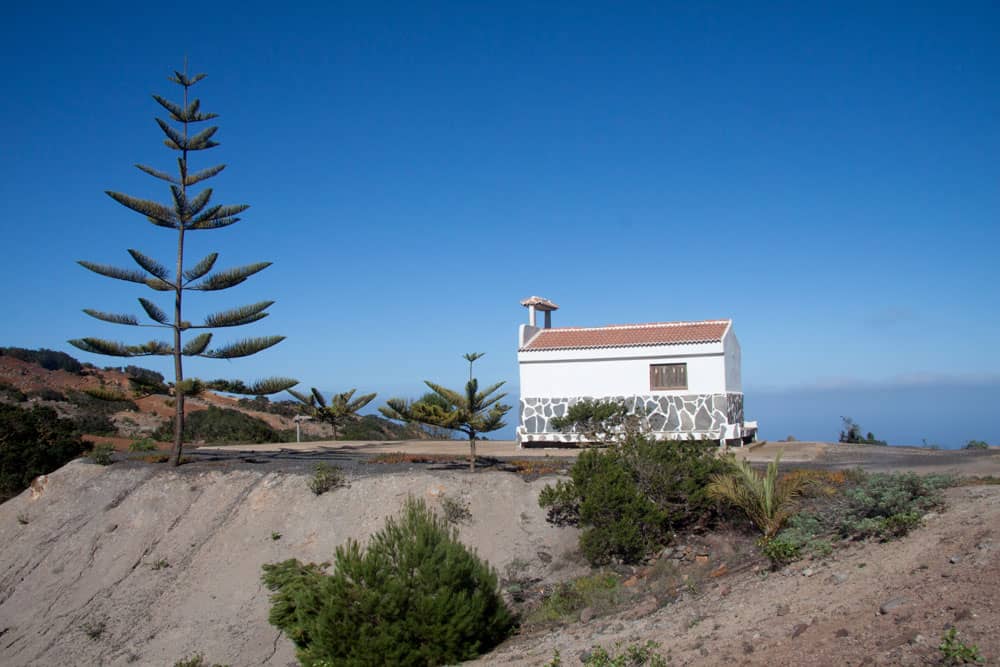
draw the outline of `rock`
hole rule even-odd
[[[754,648],[752,644],[748,641],[743,641],[742,646],[743,653],[748,655],[754,653]]]
[[[638,583],[638,578],[635,576],[631,576],[623,582],[623,586],[628,587],[635,587]]]
[[[699,649],[699,653],[702,657],[706,657],[709,655],[709,651],[707,650],[708,649],[703,647]]]
[[[794,626],[791,634],[791,638],[797,638],[801,635],[808,629],[809,625],[805,623],[799,623]]]
[[[910,639],[910,644],[918,644],[922,645],[922,644],[926,643],[926,639],[923,635],[918,633]]]
[[[845,583],[848,579],[848,575],[841,573],[834,573],[828,578],[828,582],[839,585]]]
[[[775,612],[777,616],[784,616],[788,614],[790,610],[789,606],[786,604],[777,604]]]
[[[730,594],[732,589],[729,585],[724,585],[720,587],[720,595],[721,597],[725,597],[729,595]]]
[[[971,619],[973,616],[972,612],[967,608],[956,611],[954,618],[955,622]]]
[[[710,573],[710,577],[715,578],[723,576],[727,574],[728,570],[727,565],[724,563]]]
[[[551,554],[542,550],[538,550],[536,554],[538,558],[542,563],[547,564],[551,562],[552,558]]]
[[[586,664],[591,659],[592,655],[591,651],[587,650],[583,650],[578,654],[578,658],[582,664]]]
[[[840,628],[842,629],[838,629],[835,633],[835,636],[839,638],[844,638],[849,636],[850,635],[849,631],[845,628]]]
[[[802,575],[806,577],[811,577],[815,573],[813,569],[811,568],[807,568],[802,571]]]
[[[907,599],[903,597],[895,597],[897,598],[892,598],[883,603],[879,608],[879,613],[885,615],[899,608],[907,603]]]
[[[949,558],[949,563],[953,564],[957,564],[961,562],[962,558],[960,555],[954,555]]]
[[[709,561],[709,554],[697,554],[695,557],[695,562],[699,564],[703,564]]]
[[[588,623],[594,616],[594,610],[590,607],[585,607],[580,613],[580,621],[583,623]]]

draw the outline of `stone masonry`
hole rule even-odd
[[[581,439],[581,434],[560,432],[550,425],[551,418],[564,416],[569,406],[586,398],[624,402],[630,413],[644,414],[647,428],[656,437],[664,439],[694,437],[708,439],[721,439],[726,427],[735,425],[741,428],[743,423],[743,393],[727,393],[721,394],[656,395],[597,397],[538,398],[526,397],[520,400],[520,425],[516,431],[521,442],[541,441],[576,442]]]

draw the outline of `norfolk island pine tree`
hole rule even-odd
[[[226,165],[212,166],[193,173],[189,170],[189,153],[206,150],[219,145],[212,139],[219,127],[212,126],[191,134],[191,125],[216,118],[217,114],[201,112],[198,98],[190,98],[190,88],[203,79],[204,73],[188,77],[186,63],[184,72],[175,72],[169,80],[183,88],[183,102],[179,105],[155,94],[152,98],[167,111],[172,122],[180,124],[179,130],[160,117],[155,120],[167,138],[163,141],[169,150],[178,152],[178,174],[174,175],[142,164],[135,165],[143,172],[169,184],[173,201],[167,205],[112,191],[105,192],[118,203],[146,217],[154,226],[177,231],[176,268],[173,274],[163,264],[133,248],[128,251],[140,270],[82,261],[81,266],[102,276],[144,285],[154,291],[173,293],[174,305],[172,317],[149,299],[138,298],[140,305],[151,322],[142,324],[135,315],[111,313],[90,309],[83,311],[96,319],[116,324],[169,329],[173,334],[171,342],[157,340],[134,345],[92,337],[70,340],[72,345],[87,352],[119,357],[173,356],[175,401],[174,438],[171,461],[174,466],[180,464],[183,442],[185,394],[196,390],[196,383],[184,379],[182,359],[186,356],[220,359],[231,359],[253,355],[282,341],[284,336],[251,337],[210,349],[213,333],[201,332],[184,342],[184,332],[246,325],[264,318],[273,301],[262,301],[208,315],[200,325],[183,320],[183,295],[189,291],[215,291],[234,287],[269,266],[271,262],[260,262],[213,272],[218,253],[212,253],[185,269],[185,232],[225,228],[239,221],[238,215],[250,207],[244,204],[232,205],[210,204],[213,188],[207,188],[190,197],[189,188],[218,174]],[[248,386],[241,383],[230,383],[244,388],[247,395],[267,395],[283,391],[298,383],[295,379],[277,377],[260,380]]]

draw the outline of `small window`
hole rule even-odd
[[[666,390],[687,389],[687,363],[677,363],[675,364],[656,364],[650,365],[650,390]]]

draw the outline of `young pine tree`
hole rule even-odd
[[[424,382],[433,391],[434,401],[425,398],[412,402],[397,398],[389,399],[386,406],[378,408],[386,418],[458,431],[466,435],[470,446],[470,470],[475,472],[476,442],[479,434],[497,431],[505,426],[503,418],[512,407],[499,402],[506,397],[506,393],[496,393],[505,383],[501,381],[482,391],[478,390],[478,380],[472,376],[472,364],[485,353],[470,353],[462,356],[470,363],[470,378],[466,385],[464,393],[449,389],[429,381]]]
[[[305,406],[306,413],[317,420],[330,424],[333,429],[333,439],[338,440],[338,430],[356,418],[357,412],[368,404],[376,397],[376,393],[365,394],[353,399],[356,389],[332,395],[328,404],[322,393],[313,387],[308,395],[289,389],[288,392]]]
[[[182,306],[185,293],[193,291],[215,291],[234,287],[270,265],[266,262],[213,271],[219,253],[213,252],[192,265],[185,265],[185,235],[189,232],[219,229],[234,224],[248,205],[211,204],[212,187],[193,192],[192,187],[222,172],[226,165],[218,165],[195,171],[190,170],[189,158],[192,153],[207,150],[219,144],[212,139],[219,128],[212,126],[196,131],[197,124],[216,118],[217,114],[201,112],[200,100],[190,97],[190,88],[204,78],[204,74],[189,76],[185,73],[177,72],[168,79],[182,88],[182,102],[178,104],[157,95],[152,96],[167,112],[174,125],[160,118],[155,118],[164,135],[167,148],[177,153],[177,174],[171,174],[139,163],[138,169],[170,185],[171,201],[165,204],[111,191],[106,192],[115,201],[144,216],[152,225],[176,231],[176,263],[173,271],[146,254],[134,249],[128,251],[140,270],[79,261],[82,266],[102,276],[143,285],[154,291],[173,295],[173,310],[169,313],[147,298],[137,299],[150,322],[143,325],[135,315],[110,313],[89,309],[83,311],[96,319],[116,324],[160,328],[173,334],[170,341],[155,340],[136,345],[90,337],[68,341],[76,347],[87,352],[120,357],[173,356],[175,398],[174,443],[171,457],[173,465],[179,465],[183,443],[184,397],[194,389],[193,382],[184,380],[183,357],[190,356],[219,359],[230,359],[252,355],[281,342],[283,335],[248,338],[210,349],[213,333],[201,330],[246,325],[264,318],[272,301],[262,301],[209,315],[202,323],[194,324],[184,319]],[[247,394],[260,395],[277,393],[295,385],[297,381],[286,378],[269,378],[247,387]],[[196,334],[184,341],[188,331]]]

